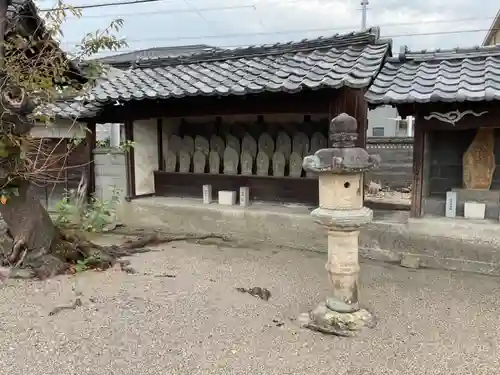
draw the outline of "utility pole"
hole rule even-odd
[[[367,11],[367,7],[369,3],[369,1],[367,0],[361,0],[361,2],[362,10],[361,8],[362,14],[361,31],[365,31],[367,29],[366,25]]]

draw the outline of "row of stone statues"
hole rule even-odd
[[[287,159],[282,152],[275,152],[270,159],[266,152],[259,151],[254,159],[248,151],[242,151],[240,155],[232,147],[226,147],[221,158],[218,152],[212,151],[209,152],[208,156],[200,150],[195,151],[192,157],[190,153],[184,150],[180,150],[177,154],[170,150],[167,153],[165,159],[165,171],[170,172],[191,173],[189,172],[218,174],[223,173],[229,175],[234,175],[238,174],[245,175],[271,176],[281,177],[286,176],[297,177],[301,177],[302,173],[302,156],[293,151]]]
[[[194,137],[187,135],[183,137],[176,135],[171,135],[168,139],[168,143],[165,148],[177,154],[181,150],[188,152],[192,155],[198,150],[208,155],[209,151],[215,151],[222,157],[224,151],[226,147],[232,148],[238,153],[245,151],[250,153],[255,159],[258,151],[264,152],[271,158],[274,152],[281,152],[287,158],[294,152],[302,156],[310,155],[318,150],[327,147],[327,142],[326,138],[321,132],[316,132],[309,138],[304,132],[296,132],[292,138],[285,132],[279,132],[275,139],[268,133],[264,132],[259,136],[257,140],[247,133],[240,139],[233,135],[229,134],[225,136],[225,139],[217,135],[212,135],[210,139],[198,135]]]
[[[305,133],[299,132],[294,135],[292,140],[286,132],[279,132],[275,140],[267,133],[261,134],[257,141],[249,134],[245,134],[241,140],[233,135],[227,135],[225,140],[218,135],[214,135],[208,140],[201,136],[192,137],[188,136],[181,137],[174,135],[169,137],[165,155],[165,170],[169,172],[219,173],[230,174],[256,175],[265,176],[271,175],[281,177],[287,175],[299,178],[302,174],[302,160],[304,156],[312,154],[316,151],[326,147],[327,143],[326,138],[322,133],[315,132],[310,139]]]

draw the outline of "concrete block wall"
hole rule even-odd
[[[120,196],[125,198],[126,190],[126,178],[125,155],[123,151],[112,149],[95,149],[94,151],[95,173],[96,197],[101,200],[107,200],[111,199],[113,186],[120,190]]]
[[[411,185],[413,174],[413,138],[407,137],[368,137],[367,142],[367,149],[370,154],[378,154],[381,158],[381,164],[379,168],[367,174],[365,179],[368,183],[371,179],[376,182],[380,181],[382,185],[388,185],[391,189],[405,188]]]

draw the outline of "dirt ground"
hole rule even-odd
[[[366,262],[362,263],[361,300],[379,319],[377,327],[354,338],[331,337],[299,328],[295,320],[298,315],[314,307],[329,292],[323,254],[274,249],[257,250],[182,243],[159,246],[158,251],[130,258],[137,274],[129,274],[116,269],[105,272],[85,272],[72,277],[60,277],[44,282],[11,280],[0,286],[0,357],[1,373],[10,375],[113,374],[127,375],[166,374],[374,374],[459,374],[496,375],[500,366],[500,331],[498,320],[500,309],[500,279],[492,277],[432,270],[410,270],[382,263]],[[239,292],[235,287],[267,287],[273,295],[267,302]],[[78,296],[83,305],[49,315],[56,306],[71,305]]]

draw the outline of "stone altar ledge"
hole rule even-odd
[[[451,190],[457,193],[457,201],[462,202],[467,202],[471,201],[481,203],[493,203],[498,204],[500,201],[500,191],[498,190],[469,189],[461,188],[455,188]]]
[[[123,203],[118,212],[120,220],[126,226],[148,230],[154,229],[169,234],[220,234],[230,237],[237,246],[247,246],[257,248],[272,247],[325,252],[326,235],[310,216],[311,208],[300,205],[284,205],[253,202],[250,207],[210,205],[203,204],[202,199],[165,197],[146,197]],[[483,220],[476,222],[460,218],[427,217],[418,219],[408,219],[405,211],[374,211],[374,221],[361,230],[360,243],[360,256],[382,261],[399,263],[403,254],[418,254],[422,267],[467,271],[500,276],[500,240],[498,234],[500,227],[498,221]]]

